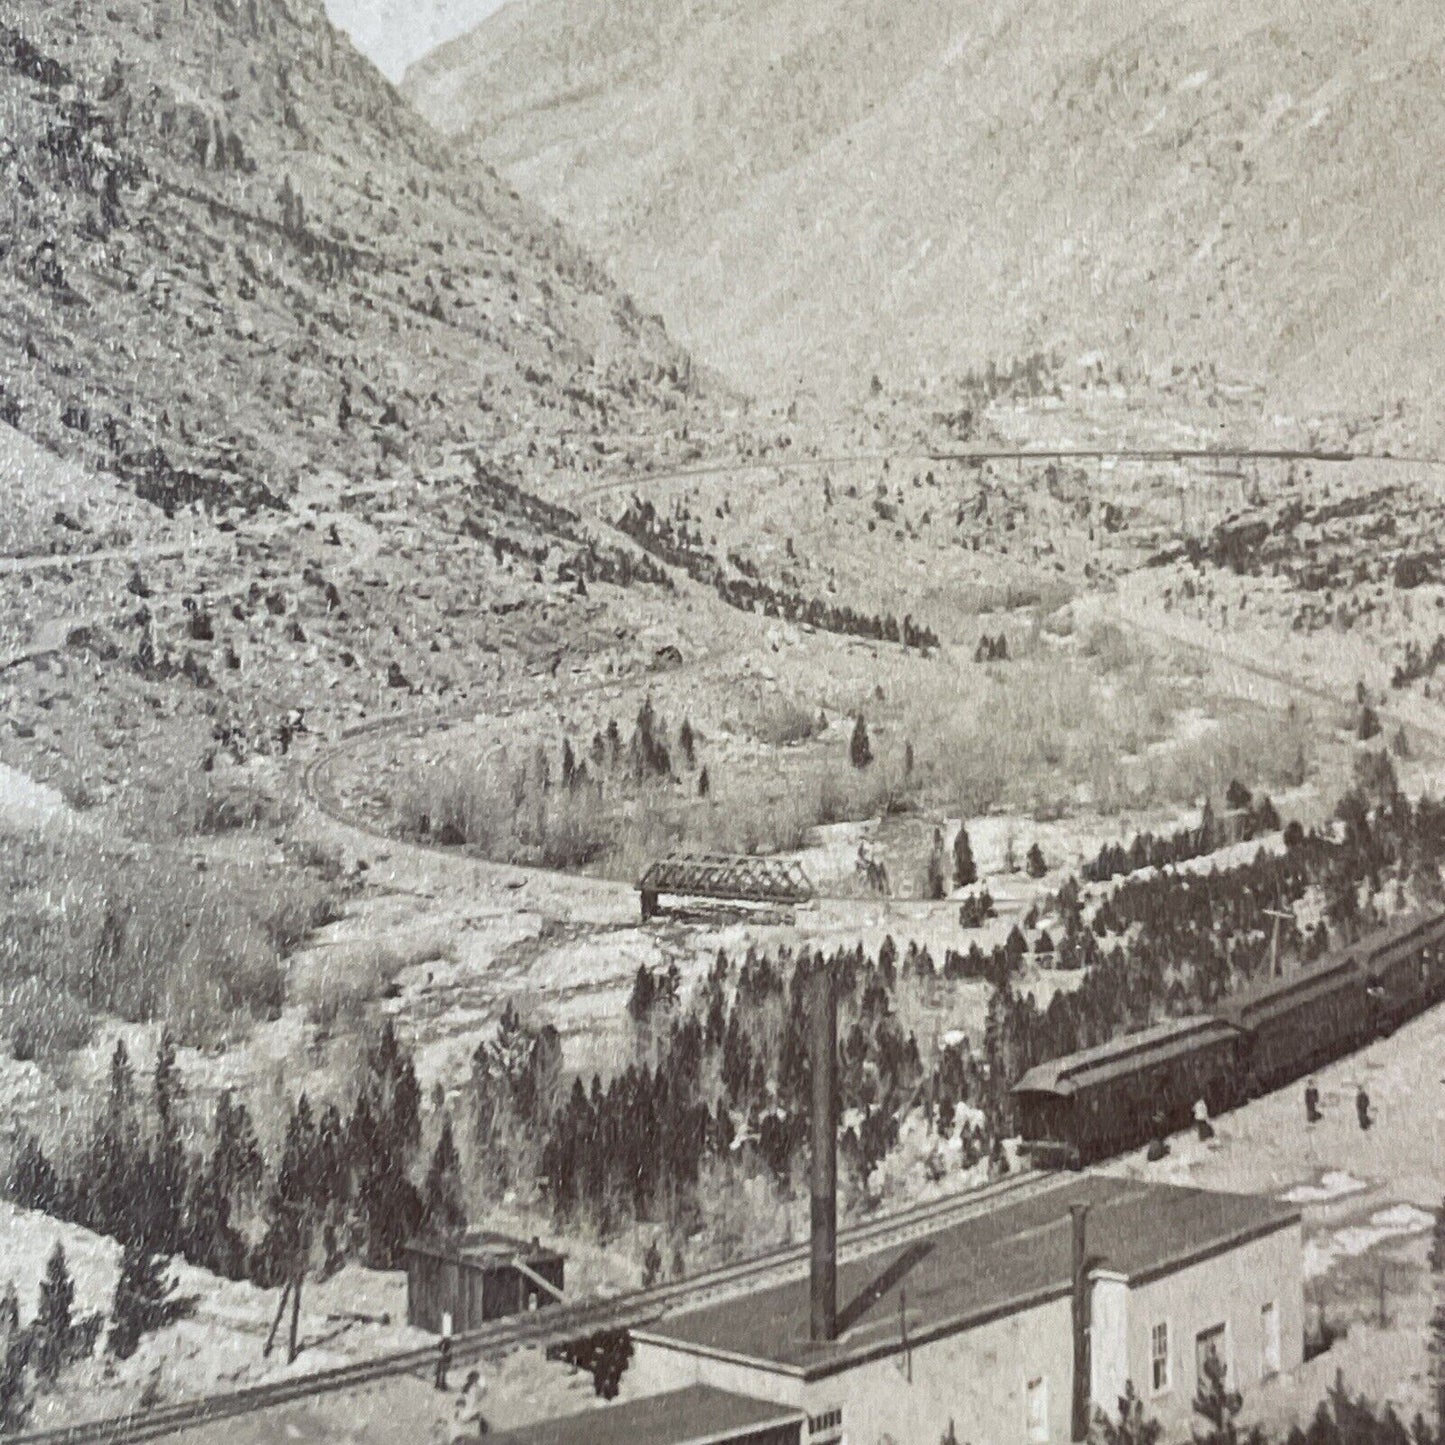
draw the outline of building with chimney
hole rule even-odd
[[[1128,1380],[1133,1382],[1149,1413],[1165,1421],[1187,1421],[1206,1356],[1213,1350],[1225,1365],[1230,1386],[1246,1392],[1301,1363],[1304,1333],[1301,1231],[1299,1213],[1266,1199],[1089,1175],[1063,1175],[1055,1184],[900,1247],[844,1263],[837,1269],[831,1338],[816,1338],[811,1320],[820,1311],[812,1277],[677,1315],[633,1335],[635,1352],[624,1382],[630,1397],[699,1385],[795,1408],[807,1417],[804,1445],[877,1445],[880,1440],[935,1442],[948,1434],[994,1445],[1045,1445],[1082,1439],[1095,1405],[1112,1414]]]

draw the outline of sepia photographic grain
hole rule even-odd
[[[1445,297],[1445,9],[1313,0],[0,0],[0,1439],[30,1445],[1148,1445],[1445,1445],[1445,428],[1436,406]]]

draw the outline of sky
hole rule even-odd
[[[359,49],[392,81],[399,81],[408,65],[445,41],[472,29],[506,0],[324,0],[332,22],[348,32]]]

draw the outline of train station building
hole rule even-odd
[[[1166,1422],[1187,1423],[1206,1355],[1217,1351],[1231,1386],[1245,1392],[1301,1363],[1303,1344],[1302,1246],[1299,1213],[1266,1199],[1078,1174],[909,1244],[845,1263],[837,1271],[837,1336],[821,1342],[810,1336],[810,1284],[807,1278],[668,1318],[634,1335],[635,1354],[624,1381],[629,1396],[658,1395],[696,1385],[793,1408],[806,1418],[805,1445],[875,1445],[882,1440],[934,1442],[947,1435],[997,1445],[1046,1445],[1080,1439],[1096,1405],[1112,1415],[1129,1380],[1150,1414]]]

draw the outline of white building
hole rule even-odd
[[[1247,1392],[1262,1380],[1300,1364],[1303,1344],[1302,1247],[1298,1213],[1265,1199],[1088,1175],[1063,1177],[1053,1186],[902,1247],[844,1264],[838,1270],[836,1338],[811,1341],[808,1279],[674,1316],[634,1335],[635,1353],[626,1377],[630,1397],[699,1384],[800,1409],[807,1414],[806,1445],[935,1445],[950,1427],[973,1445],[1060,1445],[1076,1437],[1075,1417],[1100,1407],[1111,1413],[1131,1379],[1148,1412],[1166,1421],[1187,1421],[1206,1352],[1219,1351],[1231,1386]],[[1071,1208],[1088,1207],[1077,1235]],[[1075,1312],[1084,1325],[1076,1345]]]

